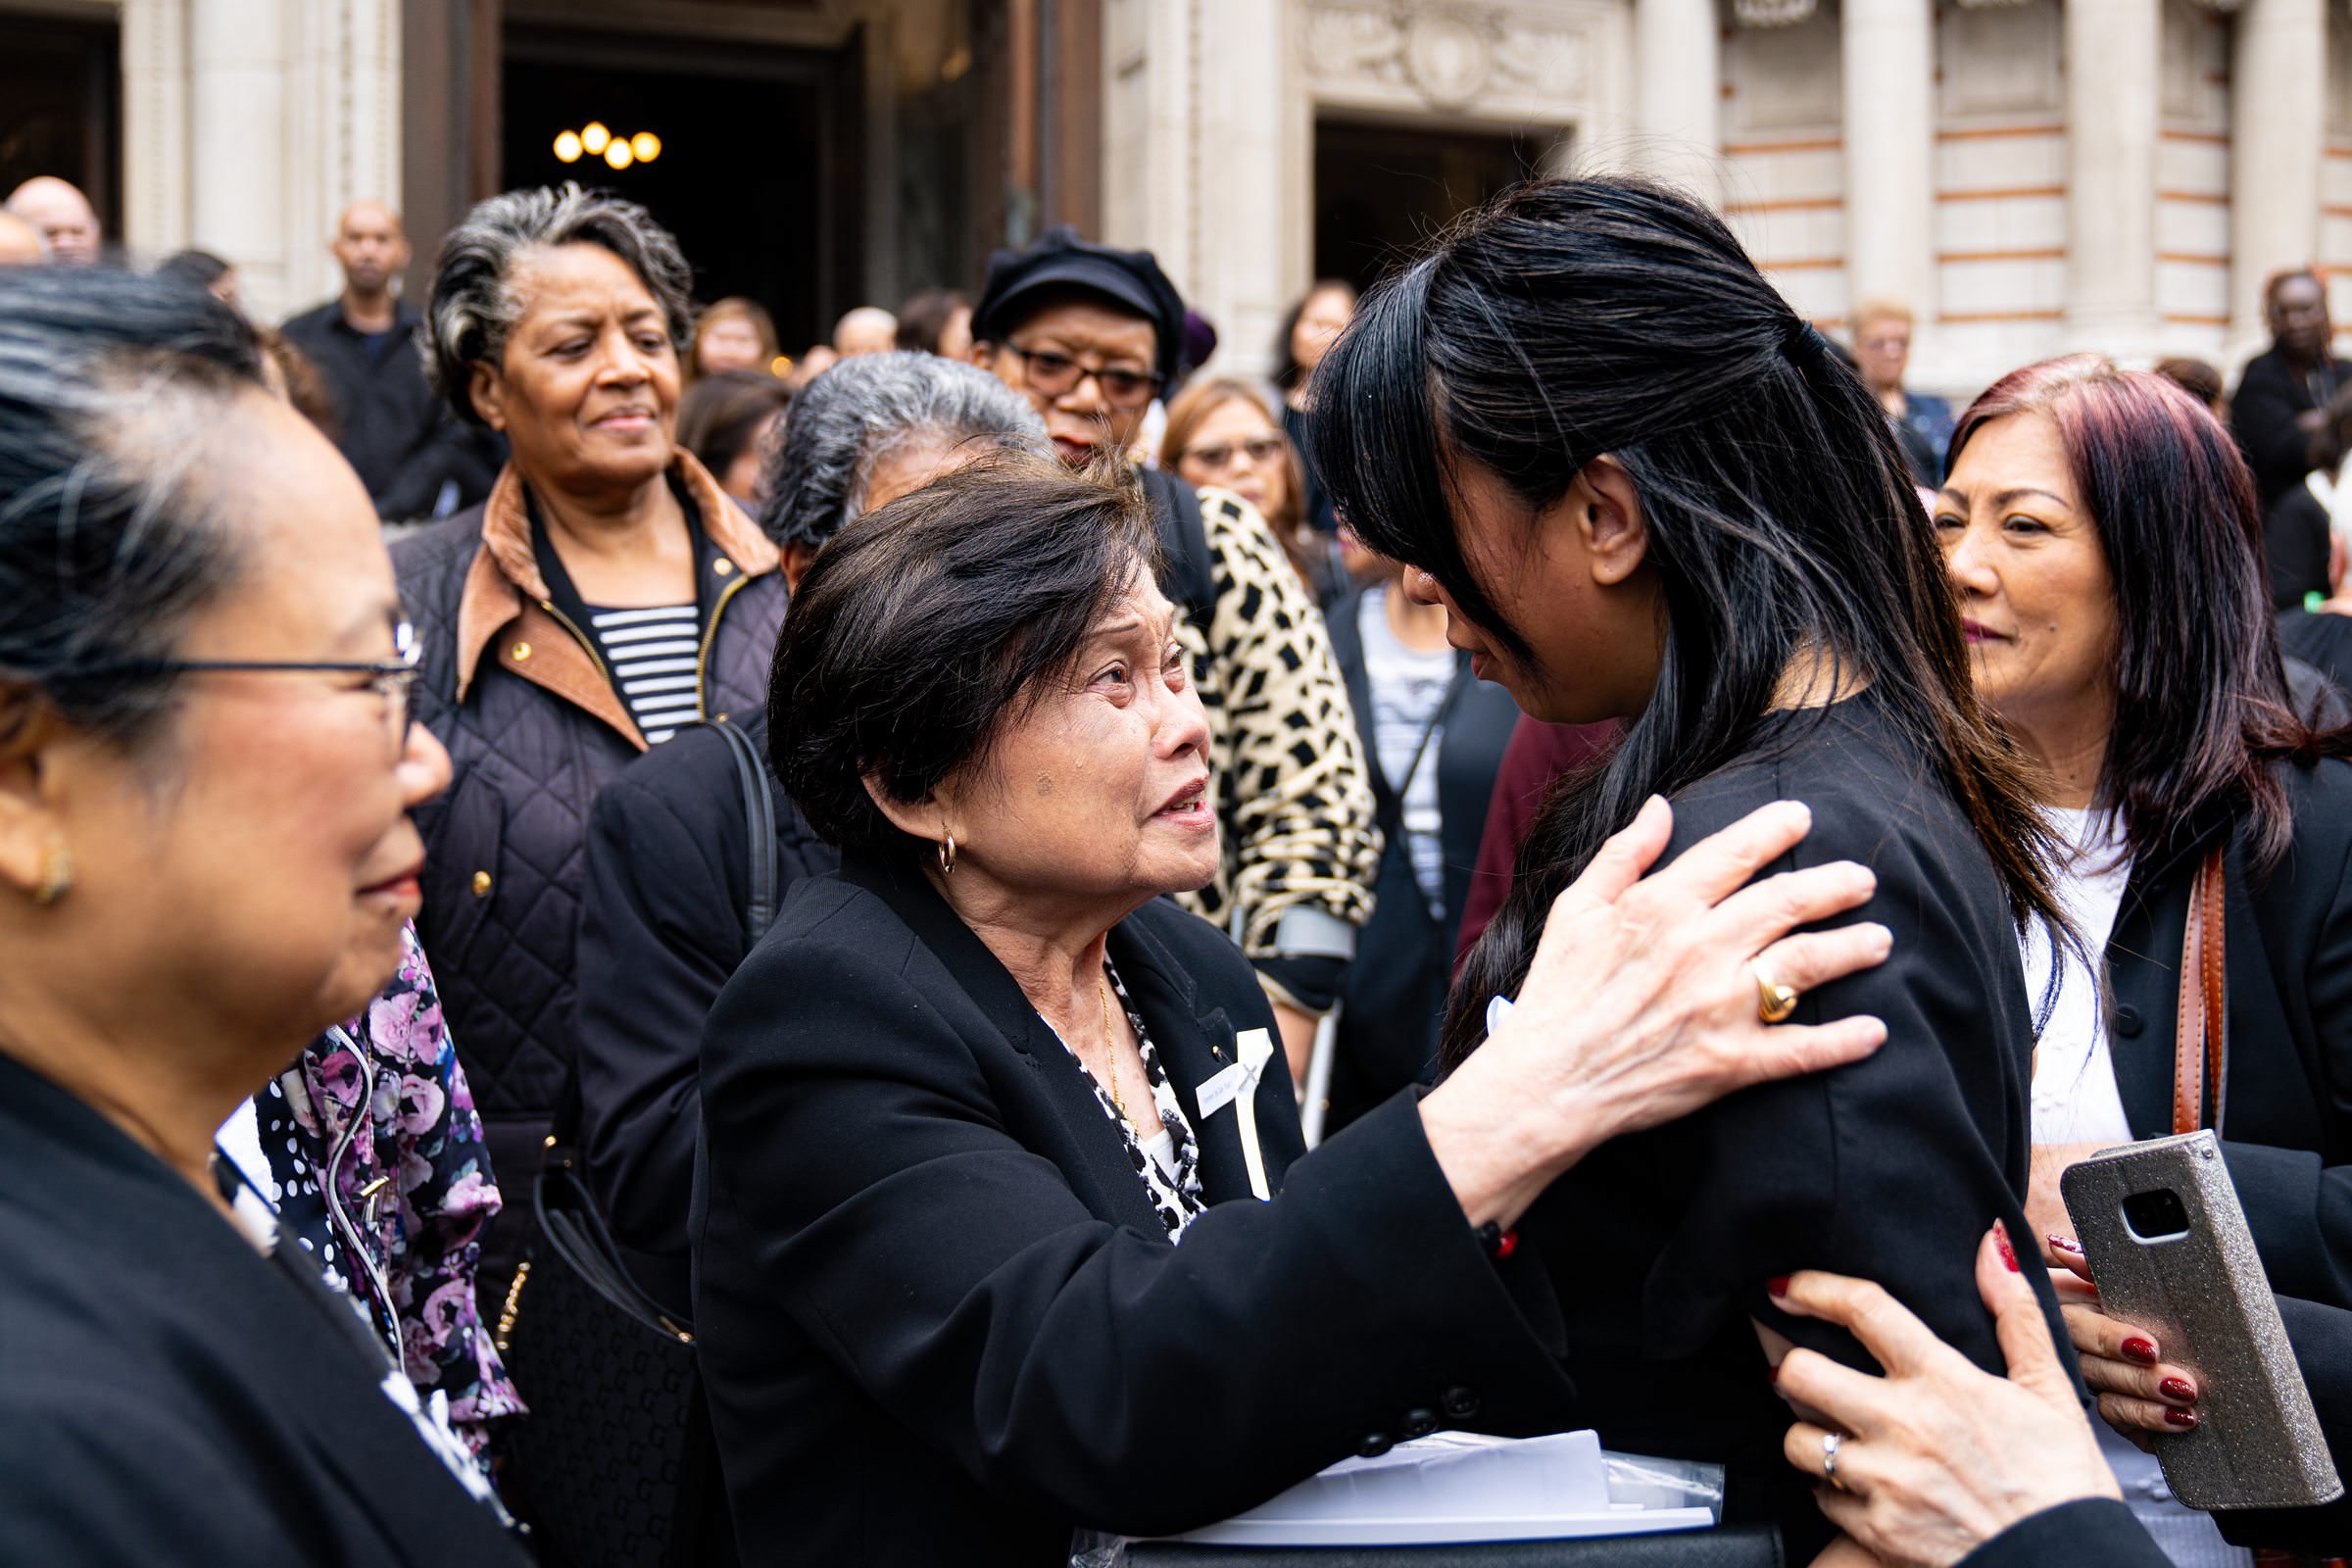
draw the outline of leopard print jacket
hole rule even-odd
[[[1215,609],[1205,629],[1180,617],[1179,630],[1206,713],[1223,853],[1216,882],[1179,902],[1232,933],[1251,959],[1277,956],[1276,930],[1286,911],[1313,906],[1356,928],[1369,917],[1380,846],[1367,768],[1350,708],[1320,612],[1259,514],[1236,495],[1214,487],[1199,491],[1216,589]]]

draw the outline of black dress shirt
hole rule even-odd
[[[416,339],[419,316],[405,302],[396,302],[393,327],[383,334],[363,334],[351,325],[338,299],[286,320],[281,332],[319,370],[335,406],[337,445],[365,483],[381,518],[402,522],[431,516],[446,481],[457,485],[453,514],[486,498],[504,461],[504,442],[490,432],[460,421],[425,380]]]
[[[2230,404],[2230,426],[2254,475],[2261,507],[2266,512],[2309,471],[2309,433],[2298,425],[2296,416],[2324,405],[2336,389],[2352,380],[2352,363],[2334,358],[2308,372],[2292,365],[2276,347],[2248,363]]]

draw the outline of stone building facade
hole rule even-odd
[[[1224,368],[1263,370],[1278,320],[1317,270],[1316,149],[1342,125],[1441,137],[1511,134],[1540,149],[1539,168],[1639,168],[1685,183],[1715,201],[1798,308],[1835,331],[1861,298],[1891,295],[1917,310],[1915,379],[1965,394],[2008,367],[2062,350],[2093,347],[2136,362],[2180,352],[2232,366],[2262,345],[2260,283],[2275,268],[2314,263],[2352,270],[2352,7],[2320,0],[0,0],[0,10],[113,18],[120,24],[122,236],[138,255],[200,243],[236,261],[258,311],[271,316],[333,291],[323,236],[346,200],[402,192],[425,233],[501,179],[494,60],[515,26],[858,51],[852,135],[861,148],[839,292],[887,302],[925,282],[970,283],[986,248],[1065,219],[1115,242],[1150,246],[1224,335]],[[967,106],[984,198],[937,202],[940,103]],[[940,97],[966,71],[970,95]]]

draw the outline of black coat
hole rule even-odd
[[[1254,1100],[1275,1201],[1251,1200],[1234,1109],[1200,1119],[1196,1088],[1234,1058],[1236,1029],[1273,1025],[1249,963],[1216,929],[1159,900],[1113,930],[1110,953],[1199,1134],[1206,1211],[1172,1248],[1089,1080],[998,961],[924,880],[852,857],[840,872],[800,882],[777,924],[724,989],[703,1041],[704,1174],[697,1191],[696,1296],[699,1351],[745,1564],[1061,1565],[1079,1523],[1131,1534],[1163,1534],[1227,1517],[1360,1447],[1465,1421],[1504,1431],[1551,1430],[1566,1399],[1542,1279],[1521,1260],[1491,1264],[1428,1150],[1413,1097],[1400,1096],[1306,1156],[1278,1054]]]
[[[233,1563],[254,1568],[443,1568],[522,1564],[487,1506],[470,1499],[380,1386],[399,1374],[342,1298],[301,1258],[265,1258],[186,1181],[79,1099],[0,1054],[0,1563],[103,1568]]]
[[[2265,512],[2309,472],[2309,434],[2299,427],[2295,416],[2322,405],[2326,394],[2315,396],[2314,379],[2328,390],[2352,380],[2352,362],[2331,358],[2327,370],[2309,378],[2293,368],[2276,347],[2249,362],[2230,402],[2230,426],[2254,475],[2259,501]]]
[[[2330,516],[2305,483],[2290,485],[2267,510],[2264,516],[2264,553],[2273,611],[2300,610],[2314,590],[2324,596],[2329,593]]]
[[[2295,838],[2283,863],[2258,876],[2247,865],[2241,821],[2217,822],[2179,852],[2132,868],[2105,953],[2110,1046],[2123,1105],[2135,1138],[2170,1135],[2180,962],[2191,885],[2207,849],[2225,836],[2228,1058],[2222,1127],[2224,1154],[2275,1291],[2281,1295],[2352,1308],[2352,763],[2330,760],[2309,768],[2281,764],[2276,770],[2292,806]]]
[[[1364,595],[1359,591],[1335,605],[1327,618],[1333,647],[1350,700],[1372,778],[1376,816],[1384,837],[1373,916],[1358,933],[1356,953],[1343,982],[1327,1126],[1334,1131],[1406,1085],[1426,1079],[1433,1071],[1449,978],[1454,927],[1468,896],[1497,770],[1520,712],[1506,690],[1471,676],[1468,654],[1456,653],[1454,681],[1428,765],[1436,771],[1444,860],[1443,913],[1434,917],[1412,867],[1410,847],[1401,830],[1401,801],[1380,764],[1368,670],[1358,617]]]
[[[1852,917],[1888,925],[1894,946],[1886,963],[1804,995],[1794,1017],[1801,1024],[1865,1013],[1885,1020],[1889,1038],[1871,1057],[1831,1071],[1746,1090],[1682,1121],[1604,1146],[1556,1182],[1522,1223],[1523,1238],[1551,1267],[1566,1319],[1580,1417],[1615,1448],[1726,1463],[1728,1521],[1779,1523],[1793,1562],[1806,1562],[1830,1534],[1804,1481],[1781,1453],[1789,1410],[1772,1392],[1750,1319],[1849,1365],[1874,1365],[1846,1333],[1771,1306],[1766,1282],[1805,1267],[1875,1279],[1973,1362],[1999,1375],[2007,1365],[1973,1279],[1980,1240],[1995,1218],[2023,1238],[2032,1144],[2029,1102],[2034,1032],[2013,918],[1984,848],[1951,796],[1866,692],[1819,713],[1780,718],[1750,755],[1674,796],[1674,832],[1664,864],[1699,839],[1773,800],[1797,799],[1813,810],[1810,836],[1761,874],[1853,858],[1877,872],[1876,897]],[[2044,1270],[2031,1272],[2057,1343],[2068,1343]]]
[[[445,484],[456,484],[458,508],[473,507],[486,497],[506,457],[504,440],[488,430],[463,423],[425,379],[416,340],[420,318],[412,305],[396,302],[394,326],[384,341],[373,346],[350,325],[338,299],[287,319],[280,330],[318,370],[334,406],[336,444],[368,489],[380,516],[392,522],[428,517]]]
[[[588,825],[586,885],[579,928],[576,1041],[580,1120],[577,1140],[589,1183],[616,1239],[630,1253],[641,1286],[682,1314],[688,1310],[689,1214],[699,1126],[699,1047],[708,1012],[748,950],[744,922],[751,876],[746,808],[731,750],[716,730],[691,726],[626,766],[597,797]],[[819,840],[771,777],[767,780],[776,814],[775,857],[779,897],[801,878],[837,867],[839,853]],[[755,747],[764,751],[763,724],[754,717]]]
[[[416,716],[449,750],[454,772],[448,791],[414,813],[427,849],[417,928],[440,988],[446,1019],[471,1086],[493,1164],[518,1192],[525,1192],[572,1063],[576,945],[589,813],[598,792],[645,749],[637,737],[541,682],[554,661],[545,647],[518,662],[514,650],[565,637],[537,604],[489,638],[463,701],[457,699],[460,613],[481,543],[484,511],[477,508],[402,542],[392,551],[400,585],[424,652],[415,698]],[[750,575],[730,562],[723,580],[732,585],[713,623],[702,679],[706,707],[713,713],[751,714],[764,710],[767,673],[787,599],[780,571]],[[481,1288],[495,1301],[517,1255],[525,1226],[508,1218],[486,1236]]]

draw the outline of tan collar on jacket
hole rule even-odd
[[[536,562],[523,482],[511,463],[501,472],[484,509],[480,548],[468,571],[460,604],[456,629],[456,701],[464,702],[485,650],[497,639],[499,664],[601,717],[642,749],[646,742],[592,653],[552,613],[550,591]],[[705,533],[745,580],[780,568],[780,550],[755,526],[697,458],[681,449],[671,469],[696,507]]]

